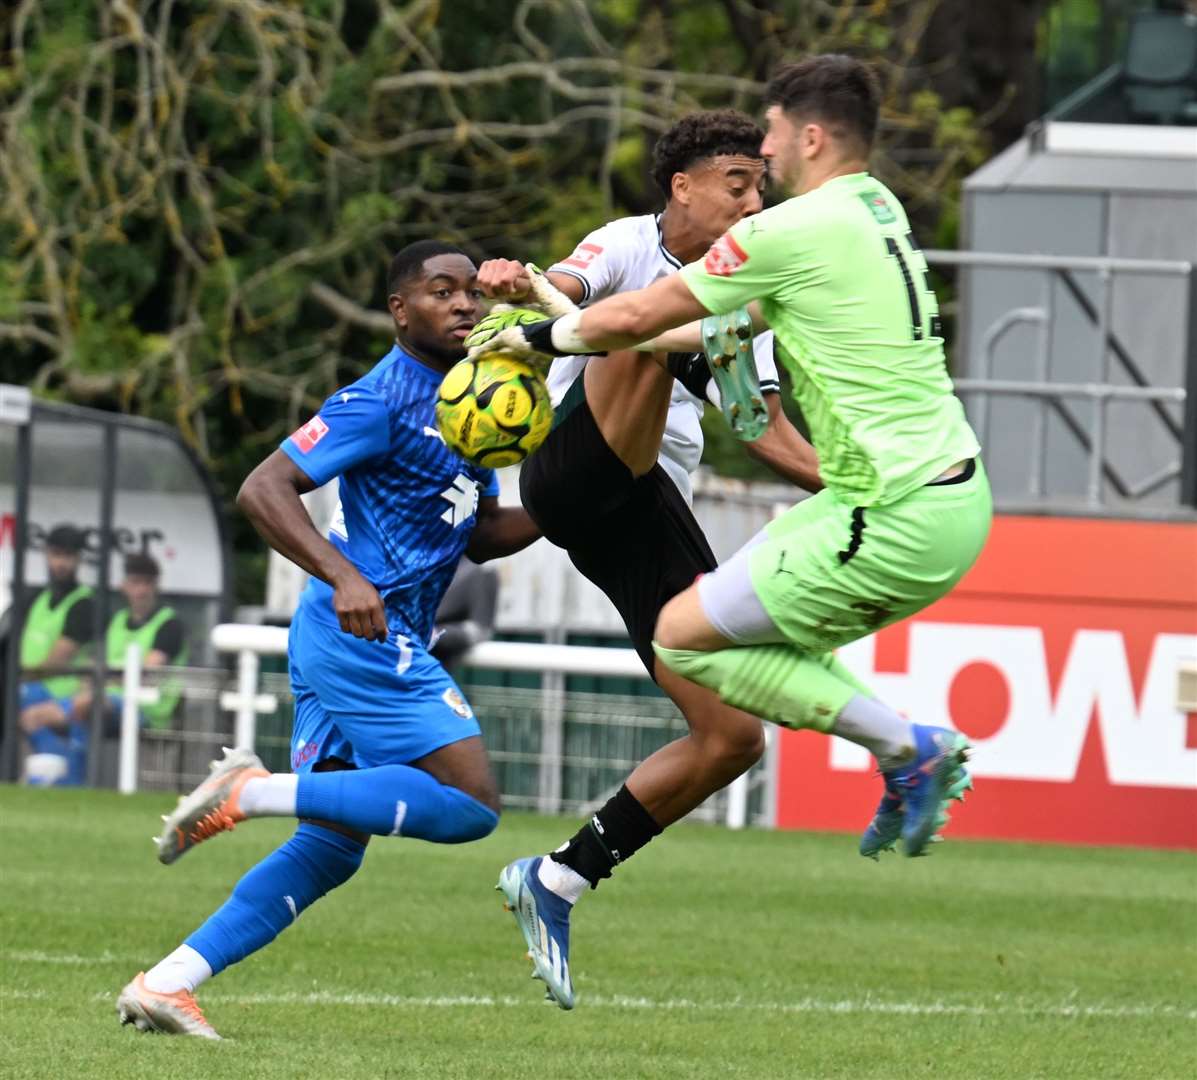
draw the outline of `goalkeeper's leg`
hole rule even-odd
[[[895,791],[901,804],[901,830],[907,854],[920,854],[946,820],[944,805],[968,786],[962,766],[967,743],[954,732],[915,725],[872,697],[831,655],[830,650],[916,612],[947,592],[976,558],[989,528],[988,490],[983,483],[976,488],[923,488],[897,506],[864,510],[844,506],[828,494],[814,497],[787,513],[753,545],[668,603],[658,621],[656,647],[659,658],[677,673],[717,692],[725,703],[785,726],[832,732],[870,749],[887,779],[886,822],[892,826]],[[891,844],[896,836],[869,839],[869,855]],[[910,541],[921,533],[926,543]]]

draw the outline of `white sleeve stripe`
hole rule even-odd
[[[761,381],[760,386],[762,392],[771,392],[780,393],[780,383],[776,381]]]
[[[556,264],[548,268],[547,273],[556,273],[568,275],[579,281],[583,287],[583,296],[581,302],[583,305],[590,299],[592,292],[592,288],[589,282],[584,276],[562,266]]]

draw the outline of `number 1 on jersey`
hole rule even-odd
[[[939,338],[942,334],[937,299],[930,283],[927,263],[912,234],[907,232],[901,241],[892,236],[885,236],[887,253],[897,260],[910,311],[912,339],[916,341],[926,340],[918,295],[918,291],[911,268],[921,272],[923,283],[923,306],[929,315],[929,336]],[[910,258],[909,264],[903,250],[903,241]]]

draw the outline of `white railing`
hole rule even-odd
[[[461,661],[474,668],[543,674],[621,677],[647,680],[648,675],[634,649],[491,641],[475,645]],[[211,642],[218,652],[236,655],[236,688],[219,694],[219,707],[235,715],[234,738],[237,746],[255,746],[258,715],[274,712],[279,703],[275,695],[260,692],[260,656],[286,656],[288,631],[282,627],[247,624],[220,624],[212,629]],[[134,791],[137,771],[137,704],[147,703],[147,693],[156,697],[158,692],[140,686],[140,657],[128,657],[125,668],[125,711],[130,714],[121,725],[121,791]],[[564,694],[559,685],[544,687],[542,714],[543,773],[557,775],[561,766],[564,718]],[[742,828],[747,824],[750,781],[746,773],[728,787],[725,821],[730,828]],[[538,804],[542,812],[558,811],[560,784],[541,784],[545,790]],[[772,776],[773,737],[767,733],[765,777]]]

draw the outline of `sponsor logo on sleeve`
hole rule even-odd
[[[707,273],[716,276],[730,276],[747,262],[749,256],[729,233],[725,233],[711,247],[705,256],[704,267]]]
[[[601,246],[590,243],[581,243],[567,259],[562,260],[560,265],[573,267],[582,270],[588,270],[592,263],[603,250]]]
[[[319,415],[316,415],[291,435],[291,440],[303,454],[308,454],[328,432],[329,428]]]
[[[473,716],[472,709],[460,693],[453,687],[447,688],[442,696],[445,703],[457,716],[463,719],[468,719]]]

